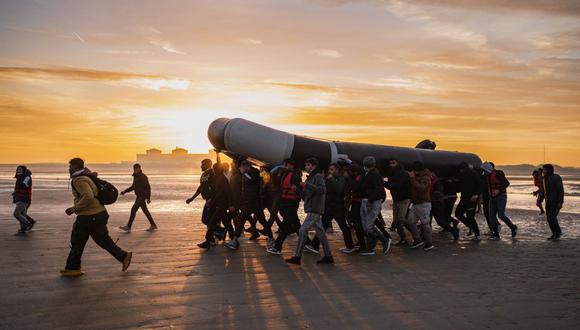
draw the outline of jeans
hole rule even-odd
[[[137,210],[141,209],[147,218],[151,226],[156,226],[156,225],[148,209],[146,199],[143,197],[141,197],[137,196],[133,206],[132,207],[129,220],[127,226],[131,227],[136,216]]]
[[[399,236],[401,240],[405,240],[406,234],[405,235],[404,225],[406,221],[406,218],[410,203],[409,199],[404,200],[393,203],[393,223]]]
[[[492,230],[493,230],[494,234],[499,234],[499,224],[498,217],[511,229],[513,230],[515,226],[511,221],[505,214],[506,207],[507,203],[507,194],[501,194],[501,195],[491,198],[489,205],[489,211],[491,219],[491,222],[493,226]]]
[[[407,220],[408,226],[409,231],[412,233],[415,244],[416,243],[424,241],[426,245],[432,245],[432,233],[430,225],[430,214],[432,206],[430,202],[424,202],[426,203],[414,204],[410,207],[408,216]],[[419,221],[423,234],[423,240],[422,240],[417,227],[417,220]]]
[[[28,219],[27,213],[28,203],[24,202],[17,202],[16,205],[15,209],[13,214],[15,218],[19,221],[21,230],[26,230],[31,223]]]
[[[77,270],[81,268],[81,260],[84,249],[89,237],[92,237],[96,244],[107,251],[120,262],[122,262],[128,253],[116,245],[116,244],[111,238],[108,233],[107,224],[109,216],[107,212],[105,211],[97,214],[85,216],[81,215],[77,216],[76,220],[73,226],[71,234],[71,248],[66,265],[66,269],[71,270]]]
[[[361,214],[360,210],[361,210],[361,202],[354,202],[351,204],[350,217],[357,237],[359,248],[362,251],[366,250],[366,241],[365,234],[362,223]]]
[[[302,225],[299,230],[299,241],[295,252],[295,256],[300,258],[302,254],[308,239],[308,232],[314,228],[316,232],[316,236],[318,240],[322,243],[323,250],[325,256],[331,256],[331,252],[324,228],[322,224],[322,216],[318,214],[312,213],[308,213]]]
[[[351,249],[354,247],[351,230],[347,224],[346,219],[346,211],[343,205],[328,205],[322,218],[323,228],[329,228],[323,225],[326,223],[330,223],[331,225],[333,219],[337,222],[343,234],[343,237],[346,248]],[[316,237],[312,242],[313,247],[318,250],[319,246],[319,242]]]
[[[378,216],[381,211],[382,206],[382,202],[379,200],[369,203],[367,199],[363,199],[361,203],[361,207],[360,211],[362,227],[368,239],[367,242],[367,249],[372,250],[376,245],[377,240],[380,240],[384,246],[387,244],[387,239],[383,233],[379,231],[375,224]]]

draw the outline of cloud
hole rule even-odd
[[[310,54],[318,56],[323,57],[334,59],[342,58],[342,54],[336,50],[328,49],[314,49],[309,51]]]
[[[245,45],[256,46],[263,44],[262,40],[251,38],[244,38],[239,40],[241,43]]]
[[[116,82],[123,85],[153,90],[170,89],[181,90],[186,89],[190,86],[190,81],[186,79],[166,77],[162,75],[158,75],[96,70],[80,68],[54,67],[45,68],[35,67],[0,67],[0,79],[10,80],[17,79],[33,79],[44,80],[57,79],[87,81]]]
[[[150,44],[154,45],[159,47],[167,52],[176,54],[181,55],[187,55],[187,53],[174,47],[172,44],[167,41],[159,40],[150,40]]]

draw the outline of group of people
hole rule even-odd
[[[287,236],[298,234],[298,243],[291,258],[285,259],[288,263],[300,265],[304,250],[318,254],[322,244],[323,256],[317,263],[334,263],[326,233],[332,230],[332,220],[336,222],[342,232],[345,247],[340,252],[372,256],[380,240],[383,254],[388,254],[393,240],[388,230],[397,232],[399,239],[397,245],[428,251],[433,249],[432,220],[458,240],[460,235],[458,224],[463,223],[470,231],[466,234],[476,240],[481,240],[480,229],[475,218],[478,202],[482,202],[491,240],[499,240],[501,229],[500,220],[510,228],[512,238],[517,236],[518,228],[506,214],[508,178],[490,162],[484,162],[478,172],[465,163],[459,164],[459,176],[444,177],[437,171],[431,171],[417,160],[408,172],[397,159],[390,159],[380,171],[373,156],[364,157],[362,167],[345,158],[322,169],[317,158],[308,158],[303,166],[307,174],[305,179],[295,160],[290,158],[274,168],[256,168],[246,159],[239,159],[229,164],[203,159],[199,186],[194,195],[185,201],[189,204],[200,195],[205,201],[201,220],[207,227],[204,241],[197,246],[209,250],[219,241],[227,241],[224,245],[233,251],[240,247],[239,239],[247,232],[250,240],[256,240],[261,236],[267,236],[267,253],[280,256]],[[82,276],[81,258],[89,236],[121,263],[123,271],[128,270],[133,253],[121,249],[110,237],[107,227],[109,217],[102,198],[104,183],[86,167],[82,159],[76,157],[68,162],[74,205],[64,211],[68,215],[77,214],[71,235],[71,247],[65,268],[60,272],[64,276]],[[558,240],[562,234],[558,221],[558,214],[563,205],[564,193],[562,179],[551,164],[546,164],[534,176],[539,207],[545,199],[545,210],[552,235],[548,240]],[[13,199],[15,206],[14,216],[20,223],[19,233],[27,233],[37,222],[26,213],[31,204],[32,188],[32,172],[24,166],[17,166]],[[137,212],[141,208],[150,223],[149,232],[158,229],[147,207],[151,200],[151,187],[139,164],[134,164],[133,185],[120,193],[135,192],[136,197],[127,225],[119,227],[129,233]],[[393,202],[393,222],[388,229],[381,214],[382,206],[387,198],[386,190],[390,191]],[[301,224],[298,212],[302,200],[306,217]],[[316,233],[312,239],[309,234],[312,229]],[[275,222],[279,230],[272,231]],[[263,210],[268,210],[268,218]]]

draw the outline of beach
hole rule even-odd
[[[72,201],[65,174],[39,173],[35,178],[35,193],[29,214],[39,221],[33,231],[25,235],[15,235],[18,226],[11,214],[9,175],[4,173],[0,182],[0,261],[0,329],[99,329],[126,328],[201,329],[352,329],[535,328],[577,329],[580,325],[580,215],[572,204],[560,216],[564,234],[562,240],[554,242],[545,241],[550,233],[544,218],[538,215],[530,196],[528,208],[508,208],[508,214],[520,228],[518,238],[512,239],[504,225],[502,240],[474,242],[465,236],[466,230],[462,225],[462,239],[455,243],[434,224],[434,249],[429,252],[394,246],[389,254],[369,257],[342,254],[343,241],[337,225],[329,237],[335,260],[335,265],[316,265],[317,255],[306,254],[301,267],[285,264],[283,257],[290,257],[297,242],[296,236],[290,237],[284,247],[282,258],[265,253],[265,238],[253,243],[243,239],[239,251],[231,251],[220,245],[206,252],[195,245],[203,240],[204,228],[200,221],[201,201],[186,205],[183,201],[194,193],[197,176],[188,175],[150,175],[154,192],[150,208],[160,228],[155,232],[147,232],[148,223],[140,212],[130,234],[116,229],[127,222],[133,195],[124,196],[110,208],[109,231],[122,248],[133,251],[133,261],[128,271],[123,274],[120,264],[89,240],[83,259],[84,276],[76,279],[62,278],[58,271],[63,268],[68,253],[70,232],[74,218],[63,214]],[[124,190],[131,179],[127,173],[105,173],[101,174]],[[389,198],[382,210],[388,224],[391,220]],[[482,215],[477,215],[480,228],[486,228]]]

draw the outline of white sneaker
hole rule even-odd
[[[281,251],[276,249],[276,248],[272,246],[273,247],[269,247],[266,249],[266,253],[267,252],[274,255],[281,255]]]

